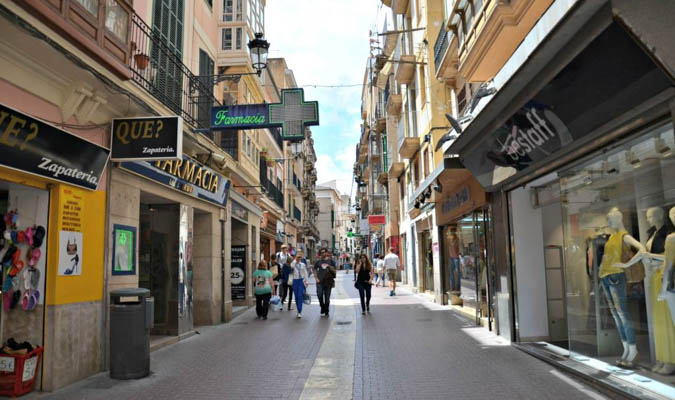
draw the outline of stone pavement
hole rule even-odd
[[[300,321],[287,311],[272,313],[267,321],[255,320],[255,310],[249,310],[229,324],[199,328],[201,334],[152,353],[151,377],[132,381],[113,381],[104,373],[89,378],[54,393],[37,393],[28,397],[42,399],[287,399],[519,399],[604,399],[602,395],[542,362],[512,347],[483,328],[475,326],[454,312],[399,289],[397,296],[389,297],[387,288],[374,288],[370,315],[361,316],[357,291],[353,288],[352,275],[340,273],[332,302],[330,319],[319,317],[318,303],[306,308]],[[308,290],[316,302],[314,285]]]

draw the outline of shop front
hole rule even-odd
[[[1,95],[0,112],[0,261],[2,276],[2,307],[0,311],[0,340],[3,344],[0,367],[6,380],[9,374],[19,374],[15,379],[34,382],[33,387],[38,390],[53,390],[99,370],[102,358],[100,322],[103,311],[102,301],[103,279],[102,271],[105,218],[105,184],[103,175],[109,156],[108,149],[38,119],[34,115],[44,117],[54,108],[39,105],[40,101],[28,93],[3,85],[0,80],[0,93],[13,93],[11,99]],[[87,133],[99,143],[104,143],[105,133],[101,130]],[[0,394],[8,396],[14,395],[13,386],[1,383]],[[62,365],[69,365],[81,372],[63,371]],[[21,105],[21,110],[8,107],[7,103]],[[25,360],[20,368],[19,358]]]
[[[232,191],[230,204],[231,210],[231,235],[232,285],[232,293],[231,297],[234,306],[252,306],[254,298],[252,282],[250,278],[257,267],[258,262],[262,256],[260,244],[264,236],[263,231],[260,227],[263,214],[261,209],[236,191]]]
[[[443,303],[462,307],[461,311],[492,329],[493,314],[492,282],[489,278],[493,275],[489,260],[491,255],[490,226],[490,211],[483,188],[466,170],[448,171],[439,178],[443,185],[443,191],[437,196],[436,221],[438,225],[441,248],[440,260],[442,281]]]
[[[216,324],[231,316],[232,303],[223,290],[228,282],[223,255],[231,244],[225,239],[230,180],[186,155],[179,160],[123,162],[113,169],[111,182],[109,232],[113,240],[108,248],[110,262],[108,284],[108,290],[125,287],[142,287],[150,290],[154,299],[154,326],[151,333],[155,336],[180,336],[192,333],[195,325]]]
[[[675,138],[673,129],[675,92],[672,79],[641,46],[623,24],[619,24],[608,7],[591,8],[587,3],[573,10],[558,29],[496,94],[471,124],[488,129],[480,134],[467,127],[468,138],[451,146],[481,185],[491,192],[494,220],[488,226],[496,232],[509,233],[498,242],[496,292],[499,333],[519,343],[522,349],[545,359],[555,353],[563,364],[577,373],[591,375],[608,387],[618,390],[634,389],[667,398],[675,398],[675,291],[670,257],[675,250],[675,198],[673,182]],[[558,35],[569,36],[570,30],[576,32],[575,43],[553,50]],[[520,107],[510,112],[503,108],[517,85],[525,85],[522,92],[510,99]],[[558,62],[545,64],[543,57],[551,57]],[[542,67],[538,74],[531,73],[535,65]]]

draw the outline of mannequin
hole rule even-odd
[[[454,230],[449,233],[448,238],[448,249],[450,261],[450,291],[460,291],[460,251],[459,240]]]
[[[675,331],[671,322],[671,317],[666,304],[657,300],[662,287],[663,267],[665,267],[664,256],[666,241],[671,232],[669,225],[665,223],[664,212],[661,207],[654,207],[647,210],[647,219],[651,227],[649,231],[650,235],[647,243],[647,251],[650,253],[645,255],[643,263],[647,268],[647,274],[645,280],[645,287],[647,295],[649,318],[649,327],[654,339],[654,350],[656,363],[651,370],[657,373],[667,375],[675,371]]]
[[[649,294],[652,301],[652,313],[655,353],[657,362],[652,371],[663,375],[669,375],[675,372],[675,326],[673,322],[675,319],[673,311],[675,310],[675,293],[671,285],[673,266],[675,258],[675,233],[670,233],[665,237],[664,250],[665,255],[652,252],[646,256],[652,261],[651,265],[656,265],[656,268],[650,268],[651,290]],[[675,206],[669,212],[670,219],[675,225]],[[661,210],[661,218],[664,211]]]
[[[623,222],[623,214],[616,208],[612,208],[607,215],[608,226],[612,232],[605,246],[602,262],[600,267],[599,278],[616,324],[618,332],[624,348],[621,358],[617,361],[617,365],[628,368],[634,368],[637,355],[637,347],[630,314],[627,307],[626,290],[626,278],[624,269],[634,264],[642,259],[645,252],[645,247],[626,232]],[[629,246],[639,251],[627,262],[623,264],[621,259],[623,251],[623,246]]]

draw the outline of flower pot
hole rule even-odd
[[[139,70],[144,70],[147,68],[149,61],[149,56],[145,54],[136,54],[135,53],[134,58],[136,65]]]

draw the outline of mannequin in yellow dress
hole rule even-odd
[[[666,237],[665,250],[665,258],[661,268],[655,271],[652,277],[652,287],[653,305],[652,309],[654,324],[654,334],[655,350],[657,362],[662,363],[662,367],[654,371],[665,376],[671,374],[675,371],[675,326],[672,317],[672,311],[667,300],[670,296],[672,305],[672,298],[675,294],[667,290],[670,283],[669,277],[672,272],[673,266],[675,259],[675,233],[672,233]],[[675,224],[675,207],[672,207],[669,213],[670,220]]]
[[[675,258],[675,233],[671,233],[666,237],[664,254],[650,253],[642,253],[643,265],[648,266],[646,280],[650,279],[651,289],[647,295],[651,297],[651,327],[654,339],[654,347],[656,362],[651,371],[664,375],[669,375],[675,372],[675,326],[673,322],[674,307],[670,306],[675,298],[675,292],[667,290],[670,283],[670,276]],[[651,208],[648,212],[648,219],[658,219],[660,213],[654,213]],[[675,225],[675,206],[669,212],[670,219]],[[625,264],[616,264],[616,266],[624,268],[633,264],[635,262],[629,262]],[[651,268],[649,266],[656,266]]]

